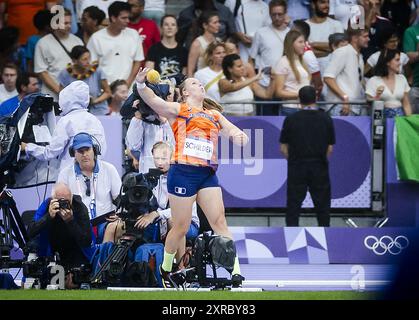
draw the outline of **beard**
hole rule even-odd
[[[315,11],[316,16],[323,18],[328,16],[329,12],[329,10],[326,12],[328,13],[326,13],[322,11],[320,11],[316,6]]]

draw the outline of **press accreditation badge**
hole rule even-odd
[[[212,158],[213,153],[214,149],[213,142],[211,141],[192,138],[186,138],[185,141],[183,152],[184,155],[195,157],[206,160],[211,160]]]

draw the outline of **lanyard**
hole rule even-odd
[[[89,208],[90,215],[91,219],[95,218],[96,216],[96,194],[95,194],[98,176],[98,165],[96,162],[93,174],[93,178],[90,182],[91,184],[91,192]],[[81,197],[83,198],[83,194],[80,182],[80,177],[82,176],[85,183],[86,179],[82,174],[79,166],[76,164],[75,166],[75,170],[76,180],[78,191]]]

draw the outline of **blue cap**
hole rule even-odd
[[[91,135],[90,135],[86,133],[79,133],[74,137],[72,147],[75,150],[82,149],[80,148],[87,147],[93,147],[93,141]]]

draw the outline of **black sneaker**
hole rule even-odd
[[[173,288],[175,287],[173,281],[172,281],[170,276],[170,272],[167,272],[163,270],[161,264],[159,267],[159,271],[162,279],[162,283],[164,288]]]
[[[244,277],[239,274],[235,274],[231,276],[232,286],[234,288],[238,288],[242,287],[242,283],[245,279]]]

